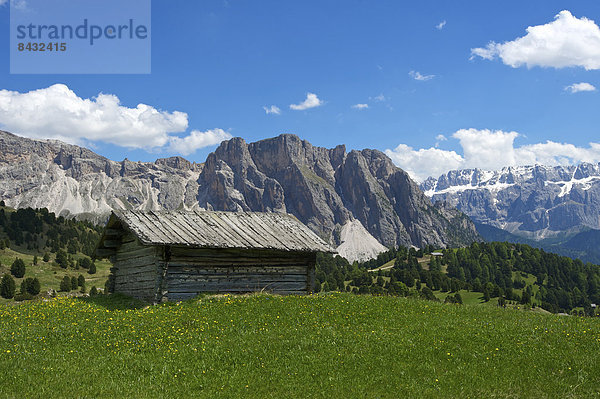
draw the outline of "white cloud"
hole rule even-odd
[[[307,93],[306,99],[301,103],[297,104],[291,104],[289,107],[293,110],[304,110],[316,107],[323,105],[323,101],[318,98],[316,94],[312,93]]]
[[[464,160],[460,155],[453,151],[448,151],[432,148],[415,150],[411,147],[404,144],[400,144],[393,150],[386,149],[385,152],[392,160],[396,165],[404,170],[414,179],[421,182],[430,176],[439,176],[447,171],[460,168]]]
[[[168,149],[170,152],[177,153],[184,155],[188,155],[202,148],[218,144],[223,141],[232,138],[231,134],[228,133],[221,129],[212,129],[204,132],[194,130],[187,136],[182,138],[174,136],[169,138],[169,144]]]
[[[271,107],[263,106],[263,110],[264,109],[266,114],[273,114],[280,115],[281,113],[281,112],[280,108],[274,105],[269,106]]]
[[[525,65],[529,68],[536,66],[559,68],[579,66],[589,70],[600,69],[600,29],[593,20],[583,17],[578,19],[566,10],[562,10],[552,22],[542,25],[528,27],[526,35],[515,40],[502,43],[491,42],[485,47],[471,49],[471,60],[476,56],[490,60],[500,56],[503,63],[515,68]]]
[[[454,151],[443,150],[436,148],[420,149],[416,150],[404,144],[400,144],[393,150],[388,149],[384,152],[393,160],[395,164],[405,170],[417,181],[422,181],[430,176],[437,177],[451,170],[469,168],[478,168],[486,170],[495,170],[507,166],[530,165],[540,164],[549,166],[578,164],[582,162],[600,163],[600,143],[590,143],[588,147],[579,147],[572,144],[549,141],[515,147],[514,140],[520,135],[516,132],[510,132],[472,129],[461,129],[453,134],[452,138],[457,139],[462,149],[462,155]]]
[[[410,71],[409,74],[409,76],[416,80],[421,81],[427,81],[432,79],[436,76],[434,75],[422,75],[420,72],[416,71]]]
[[[441,30],[445,27],[446,23],[446,20],[443,21],[436,25],[436,29]]]
[[[370,100],[378,102],[383,102],[387,100],[387,99],[382,93],[374,97],[369,97],[369,101]]]
[[[56,84],[50,87],[23,93],[5,90],[0,90],[0,128],[32,138],[45,139],[58,139],[69,143],[82,144],[88,142],[103,142],[129,148],[158,149],[181,139],[172,134],[185,132],[188,127],[188,114],[178,111],[170,112],[158,110],[150,105],[139,104],[134,109],[121,105],[118,96],[100,93],[94,98],[81,98],[64,84]],[[197,136],[193,131],[189,139],[198,144]]]
[[[569,91],[571,93],[596,91],[596,87],[589,83],[583,82],[579,83],[576,83],[565,87],[564,89],[565,91]]]
[[[369,107],[369,105],[368,104],[360,103],[352,106],[352,108],[360,110],[368,109]]]
[[[436,136],[436,140],[439,141],[446,141],[448,140],[446,136],[442,134],[440,134]]]
[[[507,165],[512,165],[516,164],[516,157],[514,152],[513,143],[518,134],[515,132],[509,132],[484,130],[470,129],[461,129],[453,134],[452,137],[459,140],[463,150],[464,160],[463,167],[469,168],[482,167],[484,164],[487,169],[497,169]]]

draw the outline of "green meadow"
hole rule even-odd
[[[451,397],[480,398],[580,398],[600,397],[600,319],[552,315],[487,306],[453,305],[408,298],[333,293],[302,297],[261,295],[205,297],[183,303],[148,306],[118,295],[83,298],[60,298],[0,307],[0,397],[118,397],[141,398],[156,397],[357,398]]]

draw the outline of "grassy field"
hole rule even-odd
[[[600,397],[600,320],[508,310],[487,306],[449,305],[406,298],[329,294],[304,297],[282,297],[265,295],[208,297],[183,303],[146,307],[118,296],[103,296],[86,299],[60,299],[0,307],[0,397],[182,397],[373,398],[432,397],[581,398]]]
[[[103,288],[110,271],[111,263],[105,260],[95,261],[97,272],[92,275],[88,274],[86,269],[81,269],[77,270],[70,268],[64,269],[54,263],[54,254],[50,254],[51,258],[49,262],[43,262],[42,258],[42,254],[38,254],[38,265],[33,265],[34,254],[30,253],[17,252],[8,248],[0,251],[0,277],[6,273],[10,273],[10,268],[13,262],[17,257],[23,259],[26,265],[26,273],[24,278],[20,279],[15,278],[16,285],[18,291],[22,280],[29,277],[37,277],[40,281],[42,294],[46,292],[50,289],[59,290],[60,283],[64,276],[75,277],[81,274],[85,277],[87,291],[93,286],[99,288]],[[8,300],[0,297],[0,304],[15,302],[12,299]],[[73,258],[78,259],[83,254],[75,254]]]

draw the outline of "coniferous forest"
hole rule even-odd
[[[485,302],[493,301],[502,307],[509,301],[527,306],[538,306],[550,312],[571,312],[576,308],[588,315],[595,315],[595,304],[600,303],[600,270],[599,266],[536,249],[524,244],[493,242],[489,243],[474,243],[465,248],[447,249],[436,252],[429,247],[418,250],[404,248],[392,249],[367,262],[350,264],[340,256],[320,255],[317,264],[317,290],[338,290],[381,295],[417,295],[425,299],[439,300],[435,292],[454,294],[445,296],[446,301],[462,303],[459,291],[463,290],[479,292]],[[389,267],[379,269],[383,264]]]

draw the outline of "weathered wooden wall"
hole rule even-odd
[[[172,247],[167,255],[166,290],[168,300],[182,300],[191,298],[203,292],[226,293],[240,293],[262,291],[280,294],[305,294],[311,291],[314,283],[314,277],[315,253],[308,253],[258,250],[212,249],[197,249],[181,247]]]
[[[121,243],[112,259],[114,265],[115,291],[148,301],[176,301],[192,298],[203,292],[218,293],[242,293],[263,291],[280,294],[305,294],[311,291],[314,285],[315,263],[316,255],[311,253],[258,250],[216,249],[200,249],[196,248],[142,245],[133,235],[127,234],[121,238]]]
[[[129,234],[122,238],[121,244],[112,260],[114,265],[115,291],[141,299],[150,301],[154,301],[157,293],[157,281],[159,281],[159,267],[160,259],[158,256],[160,251],[160,247],[141,245],[136,238]]]

